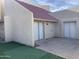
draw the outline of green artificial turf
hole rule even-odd
[[[16,43],[12,42],[10,43],[0,43],[0,59],[65,59],[63,58],[62,58],[58,56],[45,52],[32,47],[27,46]]]

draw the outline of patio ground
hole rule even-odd
[[[10,43],[0,43],[0,59],[65,59],[63,58],[62,58],[58,56],[45,52],[35,48],[27,46],[20,44],[12,42]]]
[[[59,56],[63,57],[67,59],[79,59],[79,39],[69,39],[57,38],[53,38],[51,39],[39,41],[38,42],[40,46],[36,47],[37,48],[45,51],[48,52],[52,53]]]

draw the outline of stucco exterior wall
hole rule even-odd
[[[4,30],[5,34],[4,32],[5,38],[5,42],[9,42],[13,40],[13,31],[12,33],[13,29],[12,24],[12,20],[10,16],[5,16],[4,19],[5,20],[4,23]]]
[[[1,18],[1,0],[0,1],[0,20]]]
[[[3,7],[4,0],[0,0],[0,23],[1,21],[0,26],[0,37],[1,39],[0,40],[4,40],[5,39],[4,30],[4,23],[2,23],[4,20]]]
[[[61,30],[59,30],[60,34],[59,32],[60,37],[64,37],[64,22],[73,21],[77,22],[76,23],[76,29],[75,27],[76,31],[75,34],[76,32],[76,39],[79,39],[79,20],[75,18],[65,18],[60,20],[60,25],[57,25],[62,27],[58,28]]]
[[[4,0],[0,0],[0,22],[5,20],[3,20],[4,16],[3,18],[4,14],[4,9],[3,11],[4,7]]]
[[[49,5],[39,5],[40,7],[44,9],[49,10]]]
[[[5,0],[5,41],[7,42],[11,41],[15,41],[26,45],[34,46],[34,42],[33,31],[33,15],[30,11],[26,9],[14,0]]]
[[[54,16],[59,19],[57,32],[57,37],[64,37],[64,32],[65,34],[64,29],[64,22],[66,22],[75,21],[76,23],[76,39],[79,39],[79,13],[77,11],[77,13],[73,11],[60,11],[62,12],[55,13]]]
[[[75,7],[68,9],[76,12],[79,12],[79,6],[75,6],[77,7]]]
[[[55,29],[56,31],[56,25],[57,23],[48,22],[44,22],[45,30],[45,39],[46,39],[50,38],[55,37],[56,33]]]
[[[32,0],[18,0],[21,1],[31,4],[32,2]]]
[[[49,5],[45,5],[37,4],[32,4],[38,7],[42,8],[49,11],[50,7]]]

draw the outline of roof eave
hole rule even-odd
[[[34,18],[34,21],[41,21],[52,22],[58,22],[58,20],[54,20],[44,19],[38,18]]]

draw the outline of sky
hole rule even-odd
[[[53,11],[57,11],[69,8],[74,6],[79,5],[79,0],[32,0],[33,3],[38,4],[36,3],[41,4],[46,4],[50,6],[51,7],[50,10]]]

